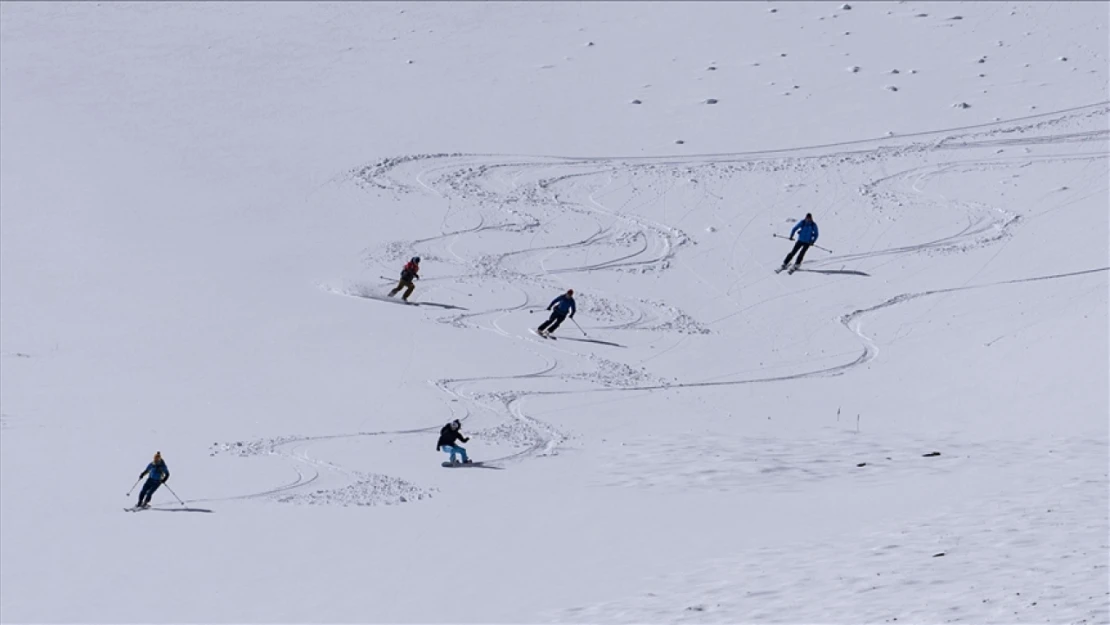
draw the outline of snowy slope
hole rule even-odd
[[[0,7],[0,619],[5,622],[890,622],[1108,622],[1108,609],[1108,127],[1106,3],[732,3],[290,4],[3,3]],[[124,514],[125,492],[157,449],[174,475],[149,512]],[[438,427],[459,417],[484,468],[445,470],[433,448]],[[823,233],[799,273],[772,273],[791,244],[778,238],[811,211]],[[551,298],[569,287],[578,293],[579,314],[549,342],[530,334]],[[411,254],[425,259],[412,308],[377,300]]]

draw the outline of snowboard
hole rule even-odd
[[[460,468],[477,467],[482,466],[483,463],[479,462],[463,463],[452,463],[449,461],[445,461],[440,464],[445,468]]]

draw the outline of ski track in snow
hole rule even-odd
[[[694,243],[680,228],[643,217],[636,209],[659,199],[681,181],[727,181],[751,174],[816,176],[849,168],[881,164],[884,171],[907,164],[887,175],[872,178],[857,190],[878,218],[901,206],[923,206],[964,215],[964,227],[920,242],[883,247],[881,234],[870,248],[807,258],[806,270],[831,275],[869,275],[842,269],[846,263],[913,254],[957,254],[1004,242],[1021,223],[1038,215],[1017,216],[1000,207],[952,199],[939,206],[920,195],[925,181],[954,173],[987,168],[1003,170],[1068,160],[1105,160],[1108,131],[1084,129],[1092,123],[1105,125],[1108,102],[1009,121],[912,135],[769,152],[650,158],[591,158],[454,154],[423,154],[386,159],[351,172],[355,182],[368,190],[389,195],[428,193],[450,202],[440,233],[364,251],[365,263],[391,273],[397,262],[413,254],[453,270],[420,280],[426,286],[446,282],[479,290],[494,283],[518,289],[520,300],[512,306],[453,311],[421,307],[430,319],[459,328],[478,327],[515,342],[547,363],[536,371],[518,375],[431,380],[453,407],[458,401],[468,406],[462,419],[478,411],[500,416],[500,425],[470,433],[488,443],[513,449],[485,463],[497,465],[555,453],[569,435],[527,413],[528,397],[593,392],[625,392],[778,382],[843,374],[876,358],[879,350],[862,330],[863,317],[914,299],[974,289],[1105,272],[1105,267],[1062,274],[893,295],[879,304],[844,313],[838,321],[861,341],[862,351],[846,361],[814,369],[743,378],[676,381],[660,380],[643,364],[621,362],[618,352],[578,352],[573,341],[554,342],[505,330],[498,322],[510,314],[546,306],[545,295],[565,289],[565,277],[603,271],[641,275],[674,270],[675,258]],[[389,476],[354,472],[309,456],[310,444],[334,438],[433,433],[439,423],[424,428],[390,432],[363,432],[317,437],[292,437],[219,445],[212,453],[280,455],[295,465],[296,479],[272,489],[235,498],[266,497],[289,503],[364,505],[403,503],[432,496],[432,491]],[[578,303],[595,330],[687,335],[711,334],[718,324],[797,290],[751,303],[719,319],[699,320],[666,300],[621,297],[603,293],[582,294]],[[953,159],[966,151],[1073,144],[1092,147],[1081,153]],[[518,236],[519,245],[495,254],[469,255],[458,247],[465,238],[493,232]],[[531,245],[547,225],[570,215],[583,230],[574,238],[555,244]],[[338,294],[379,300],[383,284],[356,283],[322,288]],[[309,491],[323,470],[343,476],[351,485],[328,491]],[[765,265],[762,277],[741,276],[723,294],[738,307],[735,291],[774,277]],[[536,383],[556,380],[577,381],[571,390],[536,389]],[[742,480],[751,472],[732,465],[718,474]],[[808,480],[806,466],[783,467],[783,474]],[[718,477],[702,475],[683,481],[711,485]],[[759,469],[759,480],[767,480],[769,468]],[[682,477],[681,462],[670,473]],[[636,475],[635,468],[614,474]],[[927,157],[942,161],[920,164]],[[712,192],[706,186],[700,202]],[[700,283],[709,284],[688,267]],[[513,387],[527,381],[527,389]]]

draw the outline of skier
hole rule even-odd
[[[468,464],[472,462],[468,457],[466,449],[456,444],[459,441],[468,442],[470,438],[462,436],[460,430],[461,426],[461,422],[457,419],[445,425],[441,430],[436,449],[438,451],[450,452],[450,457],[449,462],[457,465],[456,454],[461,454],[463,464]]]
[[[545,337],[553,333],[567,317],[569,311],[569,317],[573,320],[576,310],[576,305],[573,297],[574,293],[573,289],[569,289],[566,293],[554,299],[546,309],[553,312],[547,320],[539,326],[537,333]]]
[[[414,256],[403,268],[397,286],[388,293],[391,298],[403,289],[406,289],[402,299],[407,302],[415,287],[413,281],[415,279],[419,279],[419,269],[420,257]]]
[[[819,235],[818,227],[813,219],[812,214],[807,213],[804,219],[798,222],[792,229],[790,235],[790,240],[794,240],[795,233],[798,233],[798,239],[793,249],[785,258],[779,271],[786,269],[792,258],[797,254],[798,255],[793,269],[796,270],[802,262],[806,253],[810,246],[816,243]]]
[[[160,452],[156,452],[152,460],[140,475],[140,479],[145,476],[148,478],[141,489],[138,502],[135,508],[149,508],[150,500],[153,494],[160,486],[168,480],[170,474],[166,464],[162,458]]]

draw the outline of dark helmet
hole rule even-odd
[[[807,213],[805,217],[806,220],[812,221],[813,219],[813,217],[811,213]]]
[[[420,262],[420,258],[419,256],[415,256],[411,258],[411,262],[415,264],[419,264]]]
[[[450,424],[453,429],[458,430],[461,428],[461,422],[457,419],[453,421]]]
[[[574,290],[572,289],[568,289],[568,290],[566,293],[567,296],[569,296],[573,297],[574,293]]]

